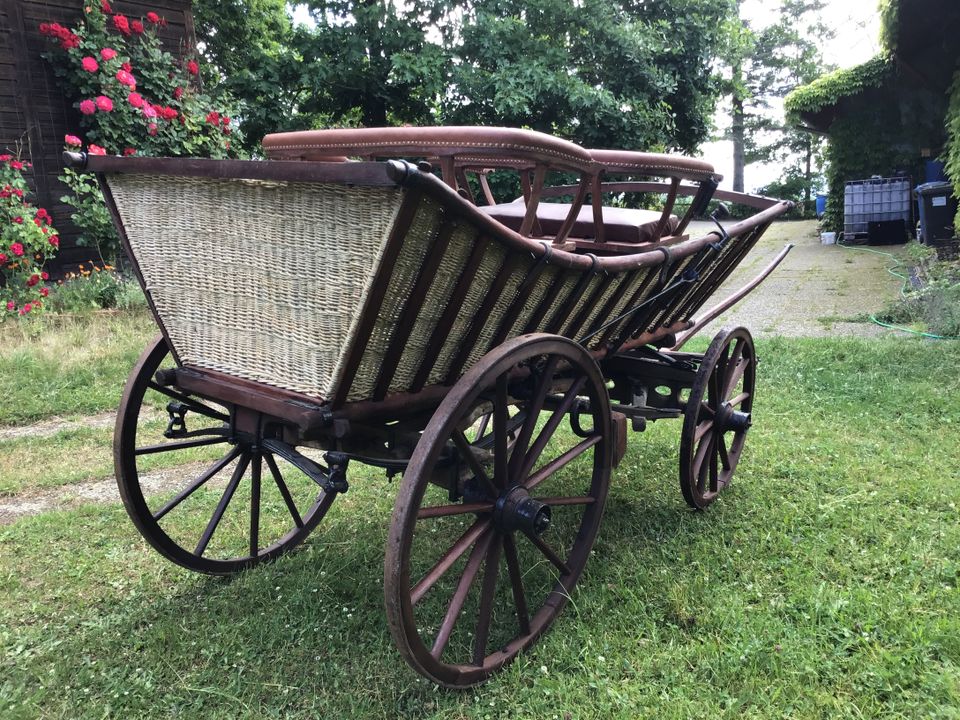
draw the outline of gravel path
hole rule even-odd
[[[756,247],[714,296],[716,302],[727,297],[760,272],[788,241],[796,245],[772,275],[751,294],[705,329],[703,335],[709,338],[722,326],[745,325],[757,336],[879,336],[894,333],[869,322],[854,322],[851,318],[877,312],[898,293],[902,282],[885,271],[894,262],[888,257],[860,250],[820,244],[815,221],[777,223],[771,227]],[[91,502],[119,502],[115,481],[111,479],[74,484],[0,499],[0,525],[10,524],[21,517]],[[26,436],[49,437],[62,430],[78,427],[108,427],[114,423],[115,413],[104,413],[80,420],[51,419],[23,427],[0,427],[0,442]],[[202,471],[202,464],[158,472],[144,479],[151,493],[173,490],[186,477]],[[709,223],[693,223],[690,235],[697,236],[713,227]],[[900,257],[903,253],[902,246],[878,248]]]
[[[756,289],[736,306],[722,315],[702,332],[708,336],[724,325],[745,325],[755,336],[774,336],[808,337],[847,336],[875,337],[896,333],[869,322],[852,322],[855,317],[878,312],[898,294],[902,282],[885,270],[895,263],[891,258],[861,249],[820,244],[816,221],[775,223],[714,296],[717,301],[728,296],[759,273],[788,241],[796,245],[774,272]],[[872,248],[902,258],[904,246]],[[711,228],[707,223],[694,223],[691,229],[692,236]]]

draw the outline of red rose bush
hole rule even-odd
[[[59,236],[51,224],[52,220],[46,209],[33,207],[26,199],[29,190],[21,172],[30,165],[9,154],[2,154],[0,158],[0,277],[4,281],[0,285],[0,320],[12,316],[23,316],[40,311],[49,292],[43,282],[49,278],[43,267],[45,260],[55,255],[59,246]]]

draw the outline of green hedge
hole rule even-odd
[[[851,68],[837,70],[821,77],[809,84],[796,89],[786,96],[784,105],[790,119],[797,121],[801,113],[815,113],[827,107],[837,104],[841,99],[856,95],[868,87],[879,88],[892,76],[894,65],[889,55],[878,55],[865,63]]]

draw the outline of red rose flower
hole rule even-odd
[[[79,105],[79,109],[83,115],[92,115],[96,112],[97,106],[93,100],[88,99],[80,102]]]
[[[111,5],[110,7],[108,0],[101,0],[101,8],[104,13],[112,13]]]
[[[15,170],[21,170],[24,168],[24,164],[20,161],[14,160],[9,163],[10,167]]]
[[[49,280],[49,273],[46,271],[42,271],[41,274],[41,278],[44,280]]]
[[[142,34],[145,28],[142,22],[138,20],[133,20],[130,24],[131,29],[138,34]]]
[[[7,310],[8,311],[12,312],[16,310],[16,306],[14,302],[11,300],[12,301],[8,301],[6,306]]]
[[[45,36],[50,35],[50,27],[51,27],[49,23],[40,23],[38,27],[40,33]]]
[[[146,18],[150,23],[155,24],[159,24],[161,20],[160,16],[154,12],[147,12]]]
[[[0,155],[0,162],[7,162],[11,160],[12,159],[12,155],[8,154],[4,154]]]
[[[79,47],[80,43],[80,37],[67,30],[66,35],[61,40],[61,48],[68,51],[69,50]]]
[[[99,53],[103,61],[108,61],[112,59],[117,56],[117,52],[111,48],[102,48]]]
[[[0,264],[3,264],[7,262],[8,258],[6,254],[2,253],[0,253]]]
[[[40,282],[40,278],[38,274],[33,274],[27,279],[26,283],[27,287],[32,287],[36,285]]]
[[[82,59],[81,63],[82,69],[88,72],[93,73],[99,69],[99,65],[95,58],[88,56]]]
[[[135,154],[136,153],[136,149],[132,147],[126,147],[123,151],[123,155],[126,156],[131,156]]]
[[[30,312],[33,308],[33,305],[29,302],[27,302],[21,310],[20,313],[22,314],[26,314]]]
[[[39,293],[44,297],[48,297],[49,293],[49,289],[47,287],[44,287],[40,288]]]
[[[56,248],[60,247],[59,246],[59,236],[55,235],[49,238],[48,241],[50,245]]]
[[[107,96],[101,95],[96,98],[95,102],[98,109],[105,112],[109,112],[113,110],[113,104],[111,99]]]
[[[131,92],[128,96],[128,102],[134,107],[138,109],[144,107],[145,102],[141,95],[135,92]]]
[[[23,198],[24,194],[24,191],[18,188],[13,188],[11,192],[19,198]]]
[[[21,216],[17,216],[12,219],[12,222],[16,224],[23,224],[23,219]]]
[[[148,134],[152,136],[156,135],[158,131],[158,126],[154,123],[150,123],[148,127]]]
[[[22,243],[13,243],[10,245],[10,249],[14,256],[22,257],[24,253],[24,249]]]
[[[121,69],[117,71],[115,78],[122,84],[128,86],[132,89],[136,89],[136,80],[132,74],[127,71]]]
[[[212,125],[216,125],[219,124],[220,118],[219,113],[215,111],[210,111],[206,117],[206,122]]]
[[[189,73],[195,76],[199,74],[199,66],[195,60],[191,60],[187,63],[186,67]]]
[[[88,153],[91,155],[106,155],[105,149],[99,146],[91,143],[88,147]]]
[[[174,99],[179,100],[182,98],[183,94],[183,88],[178,86],[174,91],[173,95]]]
[[[121,33],[128,36],[130,35],[130,25],[126,16],[118,13],[113,16],[112,21],[115,29]]]
[[[68,134],[64,136],[64,141],[67,146],[71,146],[74,147],[79,146],[83,143],[79,137],[72,135]]]
[[[159,116],[168,121],[174,120],[178,115],[178,111],[175,109],[168,106],[165,106],[158,111]]]
[[[127,72],[132,72],[132,67],[130,63],[128,62],[123,62],[120,68]]]

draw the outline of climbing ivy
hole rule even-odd
[[[880,38],[881,46],[888,55],[895,55],[897,48],[897,39],[899,23],[901,0],[880,0],[879,4],[880,20]]]
[[[945,120],[947,135],[944,160],[948,176],[953,182],[955,197],[960,197],[960,69],[954,75],[953,83],[949,92],[949,104]],[[960,212],[958,212],[955,222],[955,228],[960,229]]]
[[[854,95],[869,87],[880,88],[892,74],[894,65],[890,56],[881,54],[862,64],[851,68],[838,70],[823,76],[809,84],[798,88],[785,97],[784,105],[790,119],[797,120],[800,113],[815,113],[825,108],[836,104],[840,99]]]

